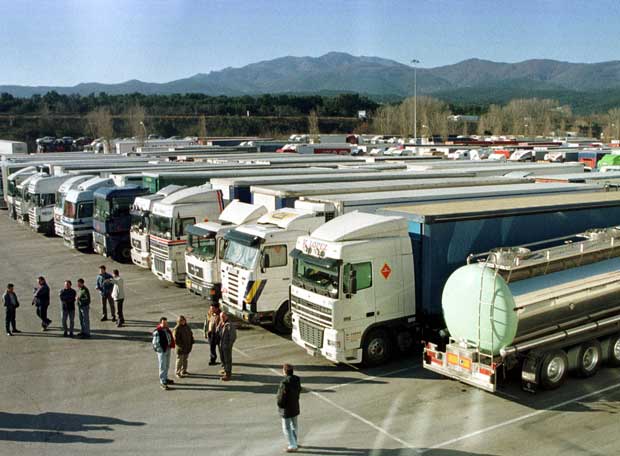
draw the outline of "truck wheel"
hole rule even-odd
[[[616,335],[613,335],[603,340],[601,344],[603,356],[607,364],[615,367],[620,366],[620,334]]]
[[[131,262],[131,248],[129,247],[118,247],[116,251],[116,260],[123,263]]]
[[[392,342],[387,333],[381,329],[377,329],[372,331],[365,337],[363,345],[362,361],[365,366],[377,366],[383,364],[389,360],[392,354]]]
[[[568,353],[569,367],[579,376],[584,378],[592,376],[597,373],[600,368],[602,360],[602,353],[601,344],[596,340],[591,340],[571,348]]]
[[[274,326],[276,331],[281,334],[290,334],[292,331],[292,316],[289,303],[290,302],[286,301],[280,307],[276,313],[274,322]]]
[[[541,364],[540,379],[541,385],[546,389],[554,389],[559,387],[565,382],[569,364],[567,354],[562,350],[552,350],[545,355]]]

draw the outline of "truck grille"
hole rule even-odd
[[[151,252],[153,256],[157,256],[163,259],[169,259],[170,255],[169,254],[169,249],[168,245],[160,241],[155,240],[151,238],[150,242],[150,246]]]
[[[319,349],[322,348],[323,340],[323,329],[317,326],[311,324],[303,319],[299,319],[299,328],[301,339],[307,344]]]
[[[35,212],[35,209],[33,208],[32,207],[29,211],[29,223],[31,227],[31,228],[36,229],[37,227]]]
[[[160,273],[165,273],[165,260],[162,259],[154,256],[153,261],[153,265],[155,270]]]
[[[229,303],[234,305],[238,307],[239,305],[239,277],[237,272],[233,270],[228,272],[228,282],[227,287],[229,298]]]
[[[297,297],[292,297],[291,302],[291,307],[293,311],[316,324],[317,324],[323,327],[331,327],[333,322],[332,317],[332,309],[302,299]]]

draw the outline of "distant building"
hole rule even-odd
[[[479,120],[479,116],[469,115],[451,115],[447,117],[450,121],[457,122],[478,122]]]

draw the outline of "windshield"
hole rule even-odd
[[[64,205],[64,210],[63,215],[68,218],[71,219],[75,219],[76,217],[76,203],[74,203],[66,201]]]
[[[339,293],[339,267],[337,263],[318,259],[302,253],[301,253],[294,258],[293,269],[293,284],[318,294],[332,298],[337,300]]]
[[[188,253],[206,260],[210,260],[214,259],[216,250],[216,239],[212,236],[201,236],[189,234],[188,238],[188,242],[187,253]]]
[[[173,220],[168,217],[157,215],[151,215],[151,224],[150,228],[153,235],[168,239],[172,239],[173,227]]]
[[[99,220],[103,221],[108,219],[110,214],[110,209],[109,202],[102,198],[97,198],[95,201],[95,213],[94,217]]]
[[[257,259],[259,251],[258,246],[248,246],[233,240],[230,240],[226,248],[224,255],[224,261],[235,265],[245,269],[253,269]]]
[[[56,192],[56,202],[55,207],[60,209],[63,207],[64,199],[64,195],[60,192]]]
[[[34,206],[39,207],[44,207],[53,205],[54,203],[55,194],[51,193],[52,194],[38,194],[28,193],[27,196],[26,201],[31,201]]]
[[[132,210],[130,214],[131,218],[131,228],[135,231],[139,231],[148,230],[149,226],[149,212],[147,211],[136,210]]]

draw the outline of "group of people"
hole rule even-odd
[[[185,317],[181,315],[177,320],[175,328],[171,331],[166,317],[161,317],[158,325],[152,333],[153,337],[152,342],[154,351],[157,353],[160,385],[162,389],[167,390],[174,381],[168,377],[172,349],[176,351],[176,361],[175,372],[178,379],[189,375],[188,368],[188,359],[194,344],[194,337]],[[204,334],[210,345],[210,358],[209,365],[216,365],[218,353],[220,358],[221,366],[220,372],[222,381],[230,381],[232,374],[232,351],[236,336],[236,329],[225,312],[220,311],[219,303],[211,304],[204,326]]]
[[[62,328],[64,337],[74,337],[75,315],[77,306],[80,328],[80,332],[76,335],[81,338],[87,338],[91,337],[90,326],[90,307],[91,301],[90,292],[83,278],[78,278],[77,283],[77,290],[73,288],[72,280],[65,280],[63,288],[59,292]],[[112,319],[120,328],[124,323],[123,309],[124,299],[124,285],[118,269],[114,269],[113,276],[106,272],[106,267],[102,265],[96,280],[96,289],[100,292],[102,307],[102,316],[101,321],[107,321],[107,307],[110,307]],[[50,303],[50,289],[44,277],[40,276],[37,280],[37,285],[34,289],[32,303],[36,310],[36,314],[41,321],[42,330],[46,332],[53,321],[47,316]],[[14,284],[9,283],[3,296],[3,301],[6,313],[5,326],[7,335],[12,336],[16,333],[20,333],[16,326],[16,310],[19,306],[19,301],[15,292]],[[118,319],[115,313],[115,307],[117,311]]]
[[[188,358],[195,342],[192,331],[185,317],[182,315],[177,318],[176,326],[171,331],[166,317],[161,317],[158,325],[153,332],[152,346],[157,354],[160,386],[163,390],[167,390],[176,382],[169,378],[170,359],[172,351],[176,349],[176,362],[175,371],[177,379],[191,375],[188,371]],[[221,310],[219,304],[215,303],[211,305],[204,324],[204,335],[210,346],[210,358],[209,365],[216,365],[218,353],[220,358],[221,366],[221,381],[230,381],[232,374],[232,353],[233,345],[236,339],[236,329],[226,313]],[[282,424],[282,429],[288,444],[284,451],[289,453],[298,451],[298,417],[300,413],[300,404],[301,382],[299,377],[294,374],[294,367],[290,364],[284,364],[282,370],[284,378],[279,385],[276,401]]]

